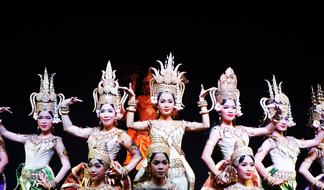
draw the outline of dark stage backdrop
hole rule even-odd
[[[84,126],[95,126],[98,122],[96,114],[92,112],[93,106],[92,92],[100,80],[101,74],[109,59],[121,85],[126,86],[129,82],[129,77],[135,67],[142,74],[149,66],[160,67],[156,60],[164,61],[170,52],[174,53],[176,63],[183,63],[179,70],[187,71],[186,76],[190,82],[186,86],[183,101],[186,107],[180,114],[180,118],[190,121],[201,121],[197,104],[201,83],[207,88],[217,85],[217,80],[227,67],[233,67],[238,79],[238,87],[240,91],[243,116],[237,119],[236,124],[258,127],[263,116],[259,101],[261,97],[268,96],[268,89],[264,79],[272,79],[272,74],[276,75],[277,81],[283,81],[282,89],[290,98],[293,116],[297,125],[286,133],[299,138],[311,138],[315,135],[306,126],[308,117],[307,112],[310,105],[310,86],[323,82],[323,72],[320,68],[324,58],[322,54],[321,37],[315,21],[309,22],[307,17],[294,18],[286,17],[223,17],[201,16],[197,17],[175,16],[160,17],[156,16],[113,16],[109,17],[23,17],[11,18],[4,22],[2,27],[5,32],[2,44],[0,85],[1,83],[0,106],[10,106],[14,114],[1,114],[4,125],[13,132],[24,134],[37,133],[36,123],[29,114],[31,110],[29,94],[39,90],[39,78],[36,74],[42,74],[46,66],[49,73],[56,73],[54,84],[56,92],[62,92],[66,97],[77,96],[84,102],[71,106],[70,117],[75,125]],[[201,132],[185,133],[182,146],[188,160],[196,175],[196,188],[199,189],[207,177],[208,170],[200,158],[209,130]],[[86,160],[88,151],[86,141],[73,137],[62,130],[62,125],[58,123],[53,132],[62,137],[68,152],[72,167]],[[5,171],[8,182],[8,189],[13,189],[16,183],[15,173],[20,163],[24,162],[24,145],[6,140],[10,162]],[[250,139],[250,146],[256,151],[264,139],[263,137]],[[56,174],[60,167],[59,157],[55,156],[50,163]],[[305,180],[298,175],[298,189],[302,189],[306,184]],[[218,115],[214,111],[210,115],[212,124],[218,120]],[[307,150],[302,150],[296,167],[306,155]],[[122,121],[118,126],[125,129],[125,125]],[[218,152],[215,150],[215,159],[219,159]]]

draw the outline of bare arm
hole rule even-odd
[[[0,135],[1,135],[6,138],[12,141],[23,143],[25,143],[27,141],[28,137],[27,135],[23,135],[14,133],[9,131],[4,127],[2,123],[0,123]]]
[[[138,148],[134,143],[128,134],[124,133],[121,136],[121,142],[126,149],[131,153],[132,158],[128,164],[129,165],[125,166],[128,171],[129,171],[133,170],[142,158],[142,157]]]
[[[55,147],[56,151],[60,158],[62,166],[60,170],[56,176],[54,180],[54,181],[58,183],[64,178],[66,174],[70,169],[71,167],[69,159],[67,155],[67,153],[63,143],[61,139],[59,140],[58,140]]]
[[[299,169],[299,171],[304,177],[307,180],[312,184],[315,184],[316,182],[315,178],[314,177],[309,171],[309,169],[312,164],[316,159],[318,155],[317,152],[316,148],[312,148],[308,155],[302,163]]]
[[[269,175],[265,167],[262,162],[263,161],[265,157],[269,152],[272,148],[273,145],[271,144],[274,142],[270,142],[273,140],[271,139],[266,139],[261,146],[258,150],[258,151],[255,155],[255,165],[258,172],[263,178],[267,177]]]
[[[82,138],[87,139],[92,129],[90,128],[83,128],[73,125],[73,124],[68,114],[70,112],[68,111],[63,112],[61,109],[63,129],[69,133],[75,136]],[[66,99],[62,102],[61,107],[64,108],[69,109],[69,106],[77,102],[81,102],[81,100],[76,97],[72,97],[67,99]]]
[[[220,138],[220,136],[219,131],[215,130],[212,130],[204,148],[201,158],[207,166],[212,173],[216,175],[217,174],[217,170],[216,165],[213,159],[212,158],[212,154],[216,144],[217,144]]]
[[[136,108],[137,107],[133,105],[135,104],[136,106],[136,96],[132,88],[131,87],[131,83],[130,83],[128,88],[126,87],[118,87],[123,90],[128,94],[129,98],[129,103],[132,102],[132,105],[128,105],[127,109],[126,107],[127,112],[126,119],[126,124],[127,128],[130,128],[138,130],[147,130],[149,126],[149,122],[148,121],[138,122],[134,122],[134,119]]]
[[[9,161],[8,158],[8,156],[4,148],[1,147],[0,150],[0,174],[2,174],[2,173]]]
[[[315,137],[314,139],[306,140],[300,140],[296,139],[298,142],[300,148],[307,148],[317,146],[321,143],[324,137],[324,132],[322,129]]]
[[[275,123],[271,121],[271,122],[266,125],[267,126],[261,127],[243,127],[245,128],[247,132],[250,137],[261,136],[268,135],[272,133],[275,127]]]
[[[200,131],[209,128],[210,126],[209,110],[207,108],[207,103],[205,99],[205,98],[209,91],[215,90],[215,87],[210,88],[205,90],[202,84],[201,86],[201,91],[199,97],[198,107],[202,108],[201,109],[200,113],[202,117],[202,122],[187,122],[185,123],[185,127],[186,131]]]

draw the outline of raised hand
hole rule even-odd
[[[210,91],[216,90],[217,88],[216,87],[212,87],[205,90],[203,84],[201,84],[201,89],[199,97],[200,98],[204,99]]]
[[[131,83],[129,83],[129,87],[128,88],[126,87],[121,87],[120,85],[119,89],[123,90],[129,95],[129,99],[135,99],[136,96],[134,91],[133,91]]]
[[[82,102],[82,100],[77,98],[78,97],[71,97],[69,98],[64,100],[61,104],[61,106],[69,106],[77,102]]]
[[[46,175],[42,172],[40,173],[39,174],[39,179],[37,179],[37,184],[45,188],[46,189],[55,189],[56,185],[56,182],[54,180],[50,181],[48,181],[48,179]]]
[[[4,112],[8,112],[12,114],[12,111],[11,113],[10,107],[0,107],[0,113]]]

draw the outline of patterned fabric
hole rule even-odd
[[[51,181],[54,180],[54,174],[52,170],[49,166],[46,166],[46,167],[39,169],[34,170],[32,169],[27,169],[24,167],[23,166],[20,177],[17,174],[18,178],[18,183],[16,188],[14,189],[29,190],[45,190],[44,188],[38,185],[37,180],[40,180],[40,174],[42,173],[46,175],[47,181]]]
[[[212,130],[216,130],[219,134],[220,138],[217,144],[219,146],[221,153],[222,151],[223,159],[225,159],[220,161],[216,164],[216,168],[221,171],[225,170],[226,166],[225,162],[229,160],[234,150],[235,143],[238,141],[243,145],[248,145],[249,143],[249,136],[245,127],[241,126],[230,127],[224,126],[216,126],[212,128]],[[203,186],[202,190],[215,189],[215,190],[222,189],[225,187],[223,186],[217,185],[218,183],[215,177],[216,176],[210,175],[203,185]]]
[[[239,183],[237,183],[235,184],[230,186],[224,189],[225,190],[263,190],[263,188],[261,187],[246,187]]]
[[[185,130],[185,121],[180,121],[170,120],[172,121],[151,120],[149,130],[151,139],[162,139],[165,143],[169,145],[170,149],[170,166],[168,172],[168,180],[178,186],[182,190],[194,189],[194,184],[195,178],[194,173],[184,156],[181,147],[182,140]],[[147,167],[147,160],[145,159],[142,166],[136,175],[134,181],[139,181],[144,175],[145,171]]]
[[[146,181],[142,183],[135,184],[133,189],[136,190],[179,190],[181,189],[174,184],[167,181],[166,184],[162,185],[163,186],[158,186],[154,184],[150,181]]]
[[[111,160],[115,162],[120,168],[122,166],[115,160],[122,146],[119,142],[125,141],[130,138],[128,134],[124,131],[118,128],[114,128],[109,131],[104,131],[100,130],[100,127],[95,127],[91,132],[87,140],[89,151],[96,146],[103,146],[98,149],[107,150],[107,156],[109,156]],[[81,163],[73,168],[72,172],[64,182],[62,188],[69,190],[79,189],[80,187],[85,188],[84,184],[87,184],[90,180],[90,176],[86,174],[90,172],[88,172],[86,163]],[[107,179],[110,178],[114,179],[116,182],[116,188],[121,188],[124,190],[131,190],[131,182],[129,176],[123,179],[120,179],[115,176],[107,176]]]
[[[72,167],[72,172],[67,178],[61,188],[61,189],[68,190],[109,190],[117,188],[119,188],[120,183],[119,183],[114,187],[106,183],[103,184],[98,187],[91,187],[90,174],[86,164],[85,163],[81,163],[73,168]]]

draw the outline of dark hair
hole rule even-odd
[[[153,153],[150,158],[150,162],[149,165],[151,163],[153,159],[158,153]],[[168,162],[169,163],[170,163],[168,155],[164,152],[159,152],[163,154],[164,154]]]
[[[98,126],[101,128],[104,126],[102,124],[99,118]],[[112,104],[108,104],[112,106],[115,112],[116,115],[116,110],[114,105]],[[118,124],[118,121],[115,117],[115,126],[119,125]],[[104,104],[100,104],[99,109],[100,110]]]
[[[105,165],[107,168],[107,164],[105,164],[105,162],[103,160],[96,158],[95,159],[101,164],[102,164],[105,169]],[[91,160],[95,158],[89,158],[88,161],[89,164]]]
[[[178,113],[176,109],[174,107],[175,112],[173,116],[172,114],[172,118],[174,119],[177,119]],[[157,100],[159,100],[163,92],[159,92],[157,98]],[[170,92],[170,93],[172,96],[174,103],[175,106],[175,95],[174,94]],[[157,105],[155,105],[155,109],[158,110]],[[159,118],[159,112],[157,115],[157,118]]]
[[[52,111],[48,110],[40,110],[37,114],[37,116],[41,113],[39,112],[46,111],[52,116],[53,119],[54,117],[54,115]]]
[[[249,156],[252,160],[254,163],[254,157],[250,155],[242,155],[239,159],[239,164],[242,163],[246,156]]]
[[[159,100],[163,92],[159,92],[157,98],[157,100]],[[174,94],[170,92],[170,94],[171,94],[174,101],[175,104],[175,95]]]
[[[229,99],[222,99],[221,105],[224,105],[225,104],[227,100],[231,100]],[[237,105],[237,104],[236,100],[232,99],[230,99],[234,101],[235,105]]]

